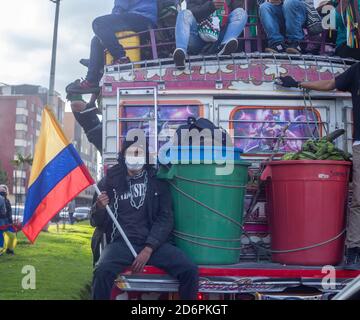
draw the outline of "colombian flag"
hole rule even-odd
[[[42,115],[42,124],[39,139],[36,146],[30,178],[28,191],[26,199],[22,231],[29,240],[33,243],[44,226],[69,202],[85,189],[94,183],[92,178],[73,145],[68,140],[65,136],[61,128],[50,109],[45,108]]]

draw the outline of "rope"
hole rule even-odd
[[[238,242],[242,240],[240,239],[223,239],[219,238],[205,237],[201,236],[193,235],[178,231],[179,230],[175,230],[173,231],[175,235],[177,234],[183,236],[192,238],[196,238],[204,240],[214,241],[227,242]]]
[[[187,239],[181,236],[177,235],[174,236],[180,239],[197,245],[207,247],[219,249],[228,250],[233,250],[238,251],[242,249],[241,247],[236,248],[226,247],[219,246],[207,244],[204,244],[193,240]]]
[[[318,126],[318,122],[316,119],[316,114],[313,107],[312,102],[310,102],[310,112],[313,114],[315,127],[318,134],[318,137],[316,137],[311,129],[310,125],[308,111],[309,113],[309,108],[306,101],[306,93],[307,93],[309,97],[309,93],[305,90],[307,89],[303,89],[303,98],[305,110],[306,120],[308,129],[312,138],[315,140],[319,138],[320,138],[320,131]]]
[[[317,244],[304,247],[295,249],[283,250],[271,250],[264,247],[253,242],[249,238],[251,245],[252,245],[263,250],[267,252],[274,253],[290,253],[308,250],[311,249],[321,246],[325,245],[334,241],[341,237],[345,232],[345,230],[344,229],[341,233],[334,237],[326,241]],[[178,238],[185,241],[195,244],[199,246],[214,248],[226,250],[240,250],[243,248],[241,247],[235,248],[231,247],[227,247],[219,246],[208,244],[201,243],[194,240],[187,239],[187,238],[175,233],[174,235]],[[208,240],[216,241],[215,240],[215,238],[208,238]],[[204,237],[196,237],[202,239],[207,239]],[[244,234],[247,237],[249,237],[246,233],[245,231]],[[217,239],[216,239],[218,241],[222,241]]]
[[[313,105],[311,96],[309,90],[308,92],[308,96],[311,108],[313,113],[315,114],[315,107]],[[328,135],[329,134],[328,129],[323,121],[321,121],[321,123],[324,129],[326,135]],[[318,125],[318,122],[316,122],[316,125]],[[320,136],[320,131],[319,133],[319,138]]]
[[[336,240],[344,234],[346,230],[342,230],[339,234],[332,238],[322,242],[312,245],[293,249],[283,250],[272,250],[264,247],[252,241],[250,235],[246,231],[243,226],[243,225],[238,222],[230,217],[229,217],[217,210],[212,208],[191,196],[179,188],[173,183],[169,181],[170,184],[174,189],[187,198],[203,207],[225,219],[231,222],[242,229],[243,234],[248,238],[250,244],[267,252],[274,253],[289,253],[303,251],[311,249],[318,247],[323,246]],[[200,243],[196,241],[184,238],[180,235],[175,235],[175,236],[185,241],[206,247],[222,249],[227,250],[241,250],[241,248],[231,248],[212,245]]]
[[[347,230],[343,229],[339,234],[332,238],[328,240],[312,245],[296,249],[282,250],[271,250],[272,253],[288,253],[302,251],[311,249],[325,245],[334,241],[341,237],[345,232]]]
[[[228,188],[232,189],[236,189],[247,188],[247,185],[239,186],[233,185],[229,185],[217,184],[201,181],[190,179],[180,176],[176,175],[175,176],[177,179],[189,182],[191,182],[199,184],[211,186],[218,187]]]
[[[179,188],[173,183],[171,182],[169,182],[172,187],[177,191],[194,202],[204,207],[210,211],[214,213],[231,222],[241,228],[243,228],[242,224],[230,217],[225,215],[217,210],[210,207],[200,201],[196,199]]]

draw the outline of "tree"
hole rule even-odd
[[[15,158],[16,159],[11,161],[11,162],[14,166],[16,170],[16,171],[20,169],[20,170],[24,170],[25,166],[29,165],[30,166],[31,166],[33,162],[33,159],[30,154],[24,157],[22,154],[18,153]],[[15,207],[17,204],[18,200],[18,196],[17,191],[18,193],[17,182],[17,177],[18,179],[16,172],[15,173],[15,182],[14,184],[16,192],[15,193]]]
[[[11,161],[14,166],[18,169],[20,168],[23,169],[24,167],[24,165],[32,165],[33,159],[30,155],[24,157],[22,154],[18,153],[16,156],[16,159]]]
[[[2,169],[2,165],[0,160],[0,184],[8,184],[8,179],[7,172]]]

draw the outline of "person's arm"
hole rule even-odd
[[[99,207],[98,202],[98,195],[95,193],[93,197],[91,210],[90,215],[90,222],[91,226],[96,227],[102,227],[104,224],[107,218],[107,213],[105,208]],[[100,191],[104,191],[105,189],[105,178],[103,178],[98,184]]]
[[[293,87],[298,88],[298,87],[307,89],[311,90],[326,91],[330,91],[336,89],[340,91],[347,92],[351,92],[353,86],[358,80],[358,76],[360,73],[360,62],[354,64],[343,73],[335,77],[335,79],[327,80],[304,82],[299,82],[290,76],[280,77],[276,80],[276,84],[289,88]]]
[[[173,213],[172,208],[172,201],[168,183],[164,181],[158,181],[159,189],[158,196],[160,197],[159,202],[160,207],[155,220],[152,226],[148,237],[147,238],[145,243],[155,251],[159,246],[167,241],[173,229],[174,223]]]
[[[310,90],[325,91],[330,91],[335,89],[336,87],[335,79],[328,80],[312,81],[299,82],[290,76],[286,76],[284,77],[280,77],[276,80],[276,84],[277,84],[284,87],[291,88],[302,88]]]
[[[329,80],[312,81],[304,82],[300,82],[298,87],[311,90],[324,91],[330,91],[335,89],[335,79],[333,79]]]

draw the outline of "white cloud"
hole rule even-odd
[[[49,78],[55,5],[48,0],[0,0],[0,82],[12,84],[21,84],[25,83],[41,85],[48,88]],[[85,75],[86,69],[78,63],[80,58],[88,57],[92,35],[91,23],[95,17],[107,14],[111,11],[114,0],[61,0],[59,33],[57,59],[56,82],[55,89],[64,96],[64,89],[67,83]]]

